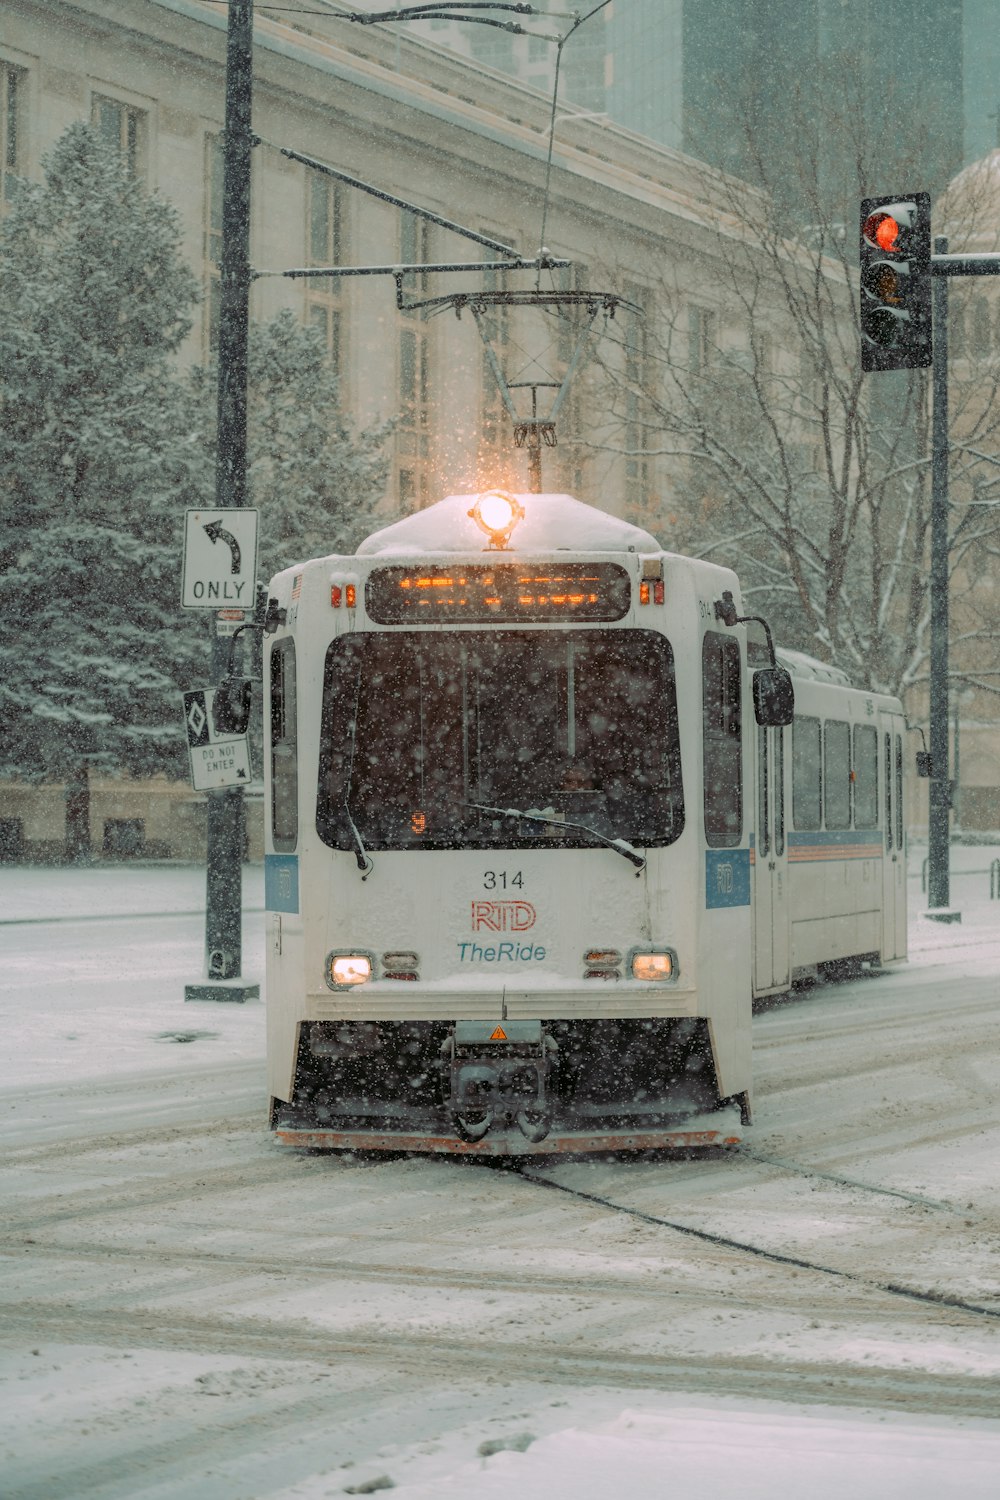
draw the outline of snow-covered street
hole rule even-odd
[[[194,868],[0,869],[4,1047],[0,1100],[5,1122],[0,1447],[4,1496],[306,1500],[393,1487],[401,1499],[563,1496],[586,1500],[733,1490],[747,1496],[993,1497],[1000,1473],[1000,1184],[1000,904],[989,900],[990,849],[955,849],[952,898],[962,925],[933,924],[920,916],[920,849],[911,854],[910,964],[875,978],[803,991],[755,1017],[756,1120],[742,1151],[710,1158],[534,1164],[522,1176],[463,1161],[312,1156],[280,1149],[265,1129],[263,1005],[184,1004],[183,988],[201,969],[203,872]],[[245,877],[245,973],[263,978],[260,871]]]

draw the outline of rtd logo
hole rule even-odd
[[[533,905],[522,900],[500,901],[474,900],[472,904],[472,931],[487,930],[497,932],[518,932],[527,930],[536,923],[536,911]]]

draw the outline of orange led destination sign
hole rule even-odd
[[[611,621],[623,618],[631,603],[630,577],[623,567],[610,563],[565,563],[549,565],[501,564],[472,564],[455,567],[389,566],[373,569],[366,586],[366,610],[371,619],[383,624],[413,623],[566,620]]]

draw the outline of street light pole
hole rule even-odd
[[[247,398],[250,267],[249,248],[250,218],[253,0],[229,0],[227,35],[221,277],[218,352],[216,507],[238,508],[246,505]],[[243,1000],[259,997],[259,985],[240,983],[242,963],[242,867],[245,839],[245,811],[242,786],[233,786],[207,792],[205,983],[185,986],[185,1000]],[[212,623],[212,683],[218,685],[228,673],[229,641],[218,635],[214,617]]]

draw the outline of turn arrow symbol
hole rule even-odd
[[[231,548],[231,573],[236,576],[241,570],[241,550],[236,537],[226,530],[217,522],[204,525],[203,529],[213,543],[222,540]]]

